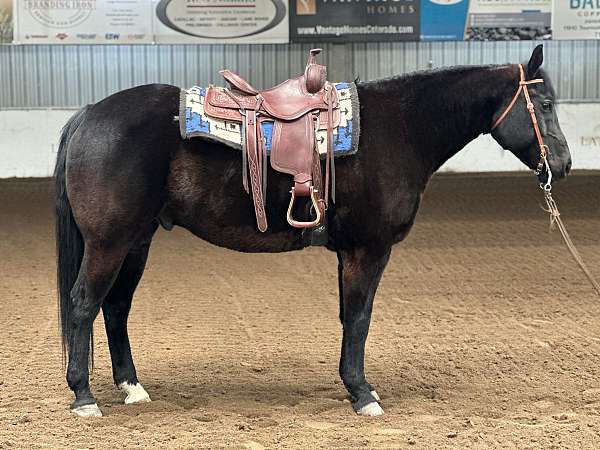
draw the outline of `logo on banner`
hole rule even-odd
[[[312,15],[316,14],[317,10],[316,5],[316,0],[296,0],[296,15]]]
[[[38,22],[45,26],[52,28],[67,28],[76,26],[81,24],[87,20],[96,8],[96,0],[75,0],[53,1],[24,0],[24,9]]]
[[[157,16],[161,23],[171,29],[180,33],[195,37],[219,39],[224,38],[237,38],[255,35],[269,30],[281,23],[286,18],[287,10],[284,0],[160,0],[156,9]]]
[[[77,35],[76,33],[76,38],[83,40],[92,40],[96,39],[97,35],[94,33],[78,33]]]

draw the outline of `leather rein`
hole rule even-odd
[[[543,209],[550,214],[550,229],[558,228],[567,247],[573,257],[592,285],[599,296],[600,294],[600,285],[595,279],[585,264],[582,258],[571,239],[561,218],[556,201],[552,198],[552,174],[548,159],[549,150],[548,146],[544,144],[535,113],[535,108],[529,94],[528,85],[533,84],[544,83],[544,79],[538,79],[526,80],[523,66],[519,64],[520,79],[518,88],[513,98],[507,107],[497,120],[493,124],[491,131],[495,130],[503,121],[507,116],[514,106],[522,91],[523,92],[527,109],[530,115],[540,152],[540,160],[535,171],[535,175],[540,175],[545,168],[547,176],[546,183],[540,183],[540,187],[544,193],[544,196],[548,209]]]

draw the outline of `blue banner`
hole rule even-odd
[[[421,0],[421,23],[420,28],[422,41],[453,41],[457,40],[461,41],[464,39],[466,20],[468,12],[469,0]]]

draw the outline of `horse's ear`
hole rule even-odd
[[[539,44],[539,45],[535,47],[532,54],[527,66],[527,78],[530,79],[534,78],[536,75],[543,62],[543,44]]]

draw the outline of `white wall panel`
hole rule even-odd
[[[38,110],[12,110],[0,111],[0,178],[15,177],[46,177],[52,174],[61,129],[75,110]],[[600,102],[587,104],[562,104],[558,112],[562,128],[569,143],[573,157],[573,169],[587,169],[600,170]],[[462,151],[444,165],[441,170],[448,172],[482,172],[528,170],[510,152],[502,150],[489,135],[479,138],[471,143]]]

